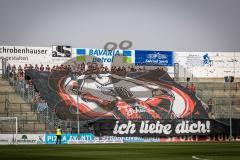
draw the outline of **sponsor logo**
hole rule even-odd
[[[94,140],[94,135],[90,133],[81,133],[79,138],[78,134],[63,134],[62,137],[61,142],[62,144],[66,144],[70,141],[83,140]],[[45,135],[46,143],[47,144],[55,144],[56,142],[56,135],[54,134],[47,134]]]
[[[52,57],[71,57],[72,53],[71,54],[72,50],[71,46],[53,46],[52,51]]]
[[[213,62],[210,58],[208,54],[209,53],[207,53],[203,55],[203,65],[207,65],[212,66],[213,64]]]

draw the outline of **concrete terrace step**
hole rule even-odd
[[[25,103],[21,104],[17,103],[9,103],[7,107],[7,108],[13,112],[31,112],[32,110],[31,104]]]
[[[200,95],[204,96],[205,95],[207,97],[226,97],[230,96],[235,97],[233,96],[237,97],[235,96],[240,96],[240,90],[236,92],[235,91],[231,91],[217,90],[197,90],[197,94]]]
[[[15,94],[9,94],[9,102],[12,103],[26,103],[21,96],[20,97],[17,93]]]
[[[18,112],[13,112],[12,115],[14,117],[18,117],[20,121],[21,120],[31,121],[34,120],[38,120],[38,117],[36,113],[34,112],[20,112],[22,113]]]
[[[29,132],[45,132],[46,130],[46,124],[40,123],[30,123],[28,124],[19,124],[18,127],[18,132],[24,132],[22,133]],[[8,123],[4,124],[1,124],[0,129],[0,133],[3,132],[15,132],[16,130],[16,124],[14,123],[9,124],[11,123],[6,124]]]
[[[6,100],[6,98],[9,102],[14,103],[27,103],[21,98],[23,97],[20,97],[17,93],[13,92],[1,92],[0,90],[0,102],[5,102]]]
[[[0,80],[0,86],[10,86],[9,82],[5,80],[1,79]]]
[[[14,92],[15,91],[13,87],[11,86],[2,86],[1,84],[0,91],[1,92]]]
[[[48,124],[42,122],[38,119],[38,115],[37,113],[32,111],[32,108],[30,103],[26,103],[22,97],[16,93],[14,87],[11,86],[8,81],[4,80],[0,77],[0,117],[5,117],[9,116],[18,118],[18,126],[19,132],[26,133],[43,133],[45,132],[48,125]],[[5,121],[0,122],[0,133],[11,133],[15,132],[15,121],[14,123]]]
[[[216,106],[216,104],[213,108],[214,111],[225,111],[229,112],[230,110],[230,105],[224,106]],[[240,114],[240,105],[231,105],[233,113],[234,112],[239,112]]]
[[[4,105],[1,105],[0,108],[0,113],[7,113],[7,112]]]
[[[21,126],[23,130],[26,131],[45,131],[46,129],[46,124],[44,123],[25,123],[20,126],[20,128]]]
[[[210,90],[214,90],[212,89],[216,90],[214,89],[222,90],[226,89],[227,91],[230,87],[230,89],[235,90],[237,89],[238,90],[240,89],[240,85],[239,81],[238,83],[232,83],[228,84],[224,83],[208,82],[205,83],[201,82],[193,82],[197,88],[205,89]],[[187,82],[180,82],[179,84],[183,85],[181,86],[186,86],[187,84]],[[190,82],[189,84],[191,84]]]
[[[193,81],[208,83],[210,82],[211,84],[211,82],[218,83],[224,83],[224,78],[223,77],[221,78],[195,78],[194,76]],[[181,82],[185,82],[186,80],[186,78],[180,77],[179,80]],[[240,82],[240,78],[235,77],[234,80],[234,82]],[[192,82],[192,78],[191,76],[191,80]]]
[[[0,111],[0,117],[7,117],[9,115],[6,113],[1,113]]]

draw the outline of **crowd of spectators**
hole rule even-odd
[[[17,68],[15,65],[10,66],[12,65],[9,64],[6,69],[8,74],[7,76],[10,78],[15,78],[15,82],[17,80],[23,80],[25,76],[25,72],[27,69],[31,69],[39,71],[49,72],[58,71],[70,72],[73,74],[77,75],[88,74],[92,74],[105,73],[107,72],[119,75],[126,75],[127,72],[142,72],[146,71],[145,67],[140,67],[130,66],[124,67],[126,66],[111,66],[111,68],[106,67],[108,66],[103,66],[102,64],[92,63],[88,62],[88,63],[85,64],[85,63],[78,64],[73,66],[65,64],[59,65],[54,65],[51,67],[48,65],[44,66],[43,64],[39,65],[37,64],[33,66],[32,64],[26,64],[22,67],[20,64]]]
[[[35,109],[39,112],[41,112],[48,108],[47,102],[42,98],[40,93],[38,92],[34,92],[34,99]]]
[[[194,83],[191,83],[191,86],[188,82],[186,85],[186,87],[189,91],[195,95],[196,93],[196,87]]]
[[[108,66],[104,66],[101,64],[93,63],[87,62],[89,63],[84,63],[78,64],[73,66],[65,64],[59,65],[53,65],[51,68],[49,65],[45,65],[45,67],[42,63],[41,65],[36,64],[34,65],[30,64],[26,64],[22,66],[20,65],[17,66],[8,64],[6,68],[7,77],[9,80],[10,84],[16,86],[17,90],[22,93],[23,97],[26,93],[32,93],[31,99],[34,103],[39,104],[40,107],[36,107],[38,108],[42,108],[40,110],[47,107],[46,103],[41,97],[40,93],[35,90],[33,84],[32,79],[26,79],[25,76],[25,70],[30,69],[45,72],[71,72],[71,74],[75,75],[90,74],[94,74],[105,73],[107,72],[119,75],[126,75],[127,72],[141,72],[145,71],[145,67],[140,67],[136,68],[135,66],[127,66],[129,67],[121,66],[111,66],[111,68],[106,67]]]

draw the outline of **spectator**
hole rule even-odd
[[[60,145],[61,143],[62,131],[60,126],[58,126],[58,128],[56,130],[56,135],[57,137],[56,144],[58,144],[58,141]]]
[[[190,87],[190,91],[195,95],[196,91],[196,86],[192,83]]]
[[[54,71],[56,71],[56,66],[54,65],[51,70],[51,72]]]
[[[214,119],[215,119],[215,117],[214,113],[211,113],[211,118]]]
[[[108,67],[106,66],[105,65],[104,71],[109,71]]]
[[[188,82],[186,85],[186,87],[190,92],[191,90]]]
[[[208,112],[211,113],[212,111],[213,105],[213,101],[211,97],[208,101]]]
[[[27,64],[25,64],[24,69],[24,71],[28,69],[29,68]]]
[[[81,64],[81,69],[84,70],[85,70],[85,63],[83,61]]]
[[[20,64],[18,67],[18,71],[20,71],[22,68]]]
[[[135,71],[134,67],[132,65],[130,71],[133,72]]]
[[[21,82],[24,78],[24,73],[22,69],[20,69],[18,73],[18,78]]]
[[[9,78],[11,73],[11,65],[9,63],[6,68],[7,78]]]
[[[48,64],[46,67],[46,71],[50,72],[50,68]]]
[[[40,71],[44,71],[44,67],[41,63],[40,70]]]
[[[35,66],[35,70],[39,71],[39,68],[37,64]]]
[[[12,70],[13,73],[16,73],[16,67],[17,66],[13,65]]]
[[[60,70],[60,68],[57,64],[55,70],[56,71]]]
[[[29,87],[33,87],[33,82],[31,78],[28,82],[29,86]]]
[[[33,67],[31,63],[29,66],[29,69],[33,69]]]
[[[68,71],[71,71],[72,69],[70,65],[68,65],[67,68]]]

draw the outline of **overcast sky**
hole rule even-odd
[[[134,43],[132,49],[151,49],[181,51],[240,51],[240,0],[0,0],[0,45],[50,46],[56,44],[70,45],[74,47],[93,48],[103,48],[105,43],[111,41],[119,43],[123,40],[130,40]]]

